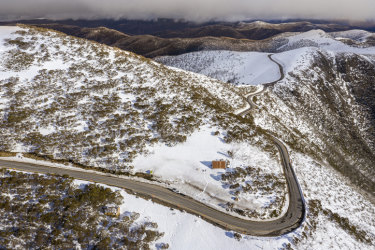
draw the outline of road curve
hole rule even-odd
[[[287,211],[281,218],[271,221],[251,221],[232,216],[217,210],[195,200],[190,197],[178,194],[166,188],[156,185],[112,176],[99,173],[87,172],[83,170],[53,167],[34,164],[3,160],[0,159],[0,167],[15,169],[31,172],[65,175],[68,175],[73,178],[91,181],[119,187],[129,190],[144,197],[150,197],[155,201],[165,205],[182,209],[192,214],[201,216],[201,218],[225,229],[255,236],[277,236],[288,233],[298,228],[305,216],[305,206],[303,197],[294,172],[291,166],[289,156],[286,148],[277,138],[273,139],[279,150],[288,188],[289,200],[289,206]],[[249,112],[255,105],[250,100]]]
[[[285,227],[278,232],[274,231],[275,235],[280,234],[284,234],[294,230],[301,224],[305,217],[306,211],[305,201],[295,173],[291,165],[289,155],[286,147],[281,141],[274,137],[272,138],[279,151],[283,168],[284,173],[288,188],[289,200],[289,206],[287,212],[280,218],[273,222],[278,222]],[[269,59],[278,65],[280,73],[280,78],[272,82],[267,83],[263,84],[264,88],[260,91],[249,94],[246,99],[249,105],[248,109],[238,114],[244,116],[248,114],[256,106],[252,100],[254,96],[259,95],[266,91],[266,88],[272,86],[285,77],[284,71],[282,65],[278,62],[272,58],[272,54],[268,55]]]
[[[278,80],[268,83],[262,84],[267,87],[268,87],[273,85],[279,81],[283,79],[284,79],[285,75],[283,67],[281,64],[272,58],[272,54],[268,55],[268,58],[278,66],[280,74],[280,78]]]
[[[246,101],[248,102],[249,106],[249,108],[239,113],[238,115],[243,116],[247,115],[252,109],[256,107],[256,106],[253,101],[253,97],[261,94],[266,91],[266,87],[269,87],[275,84],[279,81],[283,79],[284,79],[284,71],[282,65],[276,61],[272,58],[272,54],[268,55],[269,56],[267,57],[279,67],[280,77],[280,78],[274,81],[267,83],[261,84],[263,85],[263,89],[261,91],[257,91],[248,95],[247,94]]]

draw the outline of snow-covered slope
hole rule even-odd
[[[205,127],[198,131],[193,133],[186,141],[171,148],[163,144],[159,144],[154,147],[149,155],[142,155],[134,159],[134,166],[136,170],[143,172],[152,171],[154,175],[160,176],[182,192],[201,201],[212,205],[217,204],[217,208],[226,207],[226,203],[232,203],[234,199],[238,208],[245,209],[250,209],[254,212],[253,219],[264,219],[269,218],[270,212],[274,209],[283,209],[279,213],[280,216],[287,208],[287,201],[279,198],[285,197],[286,189],[281,164],[269,154],[246,142],[226,143],[224,141],[223,131],[218,131]],[[211,159],[223,159],[230,162],[230,168],[226,171],[221,169],[217,170],[211,169]],[[252,172],[246,176],[237,175],[237,166],[241,169],[245,169],[252,167],[252,171],[258,170],[259,172]],[[251,192],[246,192],[242,191],[251,183],[256,181],[260,182],[252,187],[258,186]],[[234,177],[235,183],[221,176]],[[265,192],[266,187],[272,185],[272,191]],[[237,183],[241,184],[237,189],[230,186]],[[273,179],[271,182],[267,177]],[[220,132],[217,136],[214,134]]]
[[[277,65],[270,61],[267,53],[251,52],[245,52],[223,51],[206,51],[194,52],[176,56],[169,56],[156,58],[156,61],[169,65],[186,70],[206,75],[225,82],[229,82],[241,85],[256,85],[274,81],[280,78],[280,74]]]
[[[175,187],[198,200],[223,211],[232,203],[254,219],[270,218],[271,211],[277,210],[279,216],[285,208],[285,184],[281,174],[276,147],[264,134],[264,129],[286,142],[291,153],[291,159],[308,205],[307,217],[301,228],[283,237],[261,239],[245,236],[236,242],[233,232],[226,232],[194,216],[177,211],[128,195],[122,211],[136,211],[142,214],[140,218],[155,221],[166,234],[160,241],[169,243],[172,249],[191,249],[192,243],[184,241],[188,233],[196,248],[237,249],[254,247],[271,249],[287,247],[321,249],[331,248],[344,249],[371,249],[375,241],[375,211],[366,196],[352,186],[352,182],[333,169],[335,163],[350,164],[369,176],[374,176],[365,168],[372,151],[364,158],[357,157],[363,145],[371,147],[371,121],[369,116],[373,102],[371,96],[361,95],[361,87],[372,93],[373,63],[369,57],[347,54],[346,45],[334,46],[322,38],[306,35],[300,41],[307,37],[326,49],[306,48],[296,40],[291,40],[290,45],[300,48],[274,55],[275,59],[285,66],[286,78],[254,100],[260,108],[243,119],[232,114],[234,110],[245,105],[242,94],[247,87],[238,88],[210,78],[161,65],[133,54],[42,29],[14,28],[1,28],[0,54],[3,59],[0,65],[0,77],[1,151],[31,152],[98,168],[124,171],[153,173],[155,179]],[[209,163],[214,158],[222,158],[232,162],[228,170],[212,170]],[[237,71],[245,79],[265,79],[267,71],[247,77],[244,69]],[[244,61],[256,68],[256,60],[243,57]],[[252,54],[255,58],[266,59],[267,54]],[[235,67],[228,66],[226,76]],[[266,64],[270,71],[277,67]],[[362,50],[367,54],[372,48]]]
[[[131,53],[46,30],[33,28],[0,27],[1,38],[0,45],[1,50],[0,79],[1,151],[24,152],[45,156],[51,159],[60,159],[107,172],[139,173],[152,178],[176,188],[216,208],[226,211],[227,203],[234,203],[240,209],[247,210],[250,218],[257,219],[269,218],[272,211],[276,210],[279,217],[288,205],[285,201],[286,187],[278,159],[277,150],[266,136],[258,132],[251,122],[240,119],[232,113],[245,105],[244,98],[237,87],[200,75],[167,67]],[[231,167],[226,171],[211,170],[210,161],[222,158],[231,162]],[[259,175],[253,174],[244,179],[239,172],[250,167],[259,170]],[[250,190],[242,188],[257,180],[259,184]],[[231,175],[230,181],[220,179],[223,174]],[[274,184],[274,189],[263,189]],[[236,189],[229,187],[237,183]]]
[[[0,30],[4,38],[0,43],[2,61],[1,66],[1,105],[3,118],[9,129],[21,123],[29,123],[28,130],[22,127],[17,127],[19,132],[33,133],[33,139],[52,140],[54,136],[79,134],[79,137],[84,137],[88,143],[93,142],[99,146],[94,152],[87,152],[89,146],[78,142],[70,158],[74,158],[74,151],[79,154],[80,161],[83,163],[82,155],[91,156],[85,163],[106,168],[104,158],[112,158],[111,163],[126,167],[125,162],[131,162],[132,157],[146,150],[146,146],[162,140],[170,145],[183,140],[209,118],[201,115],[205,108],[204,101],[213,105],[220,98],[219,107],[228,112],[245,105],[243,98],[233,87],[203,76],[170,69],[136,55],[82,40],[47,31],[6,28]],[[22,140],[5,142],[3,148],[26,150],[48,151],[53,154],[54,150],[44,148],[47,144],[36,146],[37,140],[26,142],[27,136],[13,134]],[[197,97],[197,92],[207,96],[206,100]],[[94,160],[94,155],[98,155],[98,160]],[[118,162],[113,162],[114,158],[119,158]],[[70,139],[79,141],[77,137]],[[135,151],[136,145],[141,146]],[[60,148],[59,154],[64,154]],[[99,136],[95,139],[95,132]],[[100,156],[103,151],[108,152]],[[125,145],[120,141],[125,140]],[[77,151],[77,147],[82,149]]]
[[[375,191],[373,178],[374,168],[375,134],[374,130],[375,112],[373,91],[375,47],[367,47],[351,46],[336,40],[331,35],[319,30],[315,30],[297,34],[285,34],[281,37],[289,41],[278,49],[285,52],[275,53],[272,58],[283,66],[286,77],[265,94],[265,98],[258,98],[261,105],[259,112],[253,112],[254,123],[272,132],[299,148],[305,148],[303,152],[310,152],[319,156],[319,160],[324,160],[335,166],[348,175],[354,176],[363,175],[361,185],[367,189]],[[189,65],[194,65],[193,58],[198,58],[198,66],[208,52],[196,52],[193,56],[183,55],[184,59],[188,57]],[[253,54],[245,52],[237,52],[239,62],[255,61],[257,57],[251,58]],[[239,71],[241,63],[235,63],[226,67],[226,76]],[[356,39],[365,32],[355,31],[343,33]],[[169,57],[165,59],[169,65],[180,65],[179,61]],[[209,68],[213,69],[222,65],[222,60],[212,62]],[[358,174],[353,174],[355,168]],[[221,54],[215,51],[210,53]],[[358,178],[352,178],[357,182]]]
[[[350,30],[346,31],[336,32],[328,33],[332,36],[337,39],[345,38],[347,39],[351,39],[357,41],[362,42],[366,41],[366,39],[373,35],[372,33],[367,31],[361,30]]]
[[[375,47],[364,44],[344,42],[335,39],[339,34],[329,34],[319,30],[296,34],[284,34],[273,39],[277,41],[283,39],[287,42],[275,43],[275,51],[281,51],[271,56],[284,67],[285,78],[254,99],[259,108],[247,116],[257,125],[283,140],[289,147],[292,157],[292,163],[296,170],[308,203],[307,224],[304,228],[305,233],[292,244],[302,248],[323,249],[334,246],[349,249],[355,248],[359,249],[368,248],[374,241],[373,229],[374,225],[373,196],[375,190],[375,130],[375,95],[375,65],[374,61]],[[361,42],[367,34],[357,31],[341,33],[343,37]],[[226,67],[226,75],[231,75],[241,63]],[[196,52],[193,57],[188,55],[182,55],[188,59],[199,58],[199,64],[202,60],[198,53],[207,54],[207,52]],[[343,230],[354,237],[354,242],[345,241]],[[329,239],[333,234],[338,235],[343,243]],[[168,65],[175,66],[173,56],[167,59]],[[194,61],[184,62],[193,66]],[[360,245],[366,241],[369,246]],[[332,224],[322,222],[330,220]],[[241,54],[252,55],[246,52]],[[366,191],[372,195],[367,196]],[[214,64],[209,68],[215,68]]]
[[[196,249],[260,249],[272,250],[277,249],[284,249],[290,247],[294,249],[333,249],[337,250],[348,249],[374,249],[372,245],[361,238],[356,238],[365,235],[374,241],[375,222],[374,218],[375,210],[371,203],[362,195],[350,186],[347,180],[332,170],[321,165],[305,155],[293,153],[291,156],[308,205],[308,212],[306,220],[300,228],[293,232],[283,236],[262,238],[242,235],[236,239],[233,232],[227,231],[210,224],[200,218],[178,210],[173,210],[155,203],[135,197],[123,191],[120,192],[124,198],[124,203],[121,207],[121,211],[137,212],[141,215],[137,221],[139,223],[153,221],[158,224],[158,230],[165,233],[155,244],[168,243],[171,249],[191,249],[193,243]],[[345,221],[348,217],[349,224],[341,223],[333,218],[339,218]],[[338,213],[335,217],[329,215],[329,210]],[[317,201],[321,203],[322,207],[316,207]],[[355,234],[351,233],[354,229]]]
[[[269,53],[253,52],[243,52],[217,50],[213,51],[205,51],[193,52],[176,56],[167,56],[155,58],[157,61],[167,65],[202,74],[226,82],[230,82],[239,85],[256,85],[277,80],[280,76],[279,70],[276,64],[270,61],[268,57]],[[375,47],[370,47],[362,45],[350,46],[347,42],[343,42],[340,38],[345,38],[360,42],[365,42],[367,38],[372,36],[372,33],[360,30],[332,33],[327,33],[321,30],[312,30],[304,33],[285,33],[263,43],[268,44],[273,44],[271,50],[277,52],[274,58],[284,58],[281,62],[287,69],[285,70],[289,73],[290,67],[295,67],[292,64],[301,53],[308,48],[319,48],[328,52],[337,53],[353,53],[367,55],[375,55]]]
[[[287,39],[287,43],[283,45],[276,48],[276,51],[286,51],[298,48],[307,47],[314,47],[334,52],[347,52],[361,54],[368,54],[375,55],[375,47],[362,46],[354,44],[355,41],[362,37],[360,36],[359,31],[346,32],[340,33],[327,33],[321,30],[312,30],[307,32],[294,34],[296,33],[280,35],[280,37],[274,40],[283,39]],[[337,39],[337,35],[341,35],[345,37],[353,40],[352,46],[339,39]],[[361,35],[363,35],[362,38],[369,38],[371,33],[364,35],[364,30]]]
[[[271,94],[262,100],[262,106],[267,109],[255,114],[264,116],[255,119],[257,123],[279,132],[279,136],[288,135],[295,138],[289,142],[301,147],[313,144],[315,149],[310,149],[351,178],[355,182],[359,184],[368,191],[374,192],[374,179],[373,179],[375,159],[374,104],[374,80],[375,66],[370,57],[348,53],[344,54],[335,54],[317,49],[313,49],[301,55],[298,61],[294,63],[295,67],[289,71],[286,78],[274,86]],[[275,113],[283,128],[275,128],[275,120],[265,116]],[[275,103],[270,105],[268,97],[272,98]],[[294,128],[294,132],[285,132],[292,128]],[[282,61],[282,57],[274,56]]]

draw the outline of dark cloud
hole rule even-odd
[[[0,0],[0,18],[36,18],[40,17],[61,19],[66,18],[118,18],[141,19],[150,19],[159,17],[184,19],[193,21],[224,20],[263,19],[298,18],[346,19],[349,20],[375,20],[375,7],[374,0],[269,0],[62,0]]]

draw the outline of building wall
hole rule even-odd
[[[224,161],[212,161],[212,168],[215,169],[225,169],[226,167],[226,162]]]

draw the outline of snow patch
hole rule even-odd
[[[269,60],[268,53],[252,52],[245,52],[223,51],[204,51],[194,52],[176,56],[159,57],[156,60],[167,65],[198,73],[226,82],[232,82],[241,85],[257,85],[274,81],[280,78],[279,70],[276,64]]]

